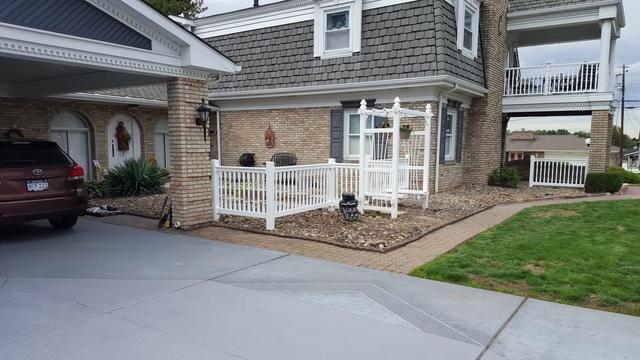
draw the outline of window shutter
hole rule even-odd
[[[330,118],[330,156],[336,160],[336,162],[343,162],[344,140],[344,112],[341,110],[332,110]]]
[[[464,119],[464,111],[460,110],[458,114],[456,126],[456,140],[455,159],[457,163],[462,162],[462,151],[463,141]]]
[[[445,125],[447,113],[447,105],[443,105],[441,114],[440,135],[440,146],[439,163],[444,165],[445,161],[445,138],[446,140],[445,131]]]

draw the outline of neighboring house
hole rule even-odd
[[[433,190],[449,188],[466,183],[485,183],[488,174],[500,165],[508,120],[512,116],[592,115],[590,170],[603,171],[608,163],[613,97],[612,82],[615,42],[625,24],[622,0],[290,0],[189,21],[179,20],[187,31],[138,0],[72,0],[27,2],[0,0],[0,60],[4,75],[0,79],[0,133],[16,126],[27,136],[55,139],[87,168],[89,177],[96,176],[91,159],[109,169],[127,158],[144,157],[171,168],[174,217],[185,226],[209,221],[211,199],[208,154],[228,165],[237,165],[241,153],[255,153],[259,165],[277,152],[294,152],[300,164],[324,162],[331,157],[343,162],[357,159],[358,123],[354,120],[358,101],[367,98],[369,107],[389,107],[397,95],[406,107],[422,110],[430,103],[434,111],[430,152]],[[600,39],[601,51],[580,64],[520,67],[517,47],[596,39]],[[206,98],[219,109],[219,132],[206,140],[194,120],[200,98]],[[116,149],[114,135],[120,121],[133,137],[128,151]],[[264,134],[271,124],[276,140],[274,148],[265,147]],[[187,84],[174,79],[189,79]]]
[[[527,159],[534,155],[537,158],[568,159],[584,159],[589,156],[590,148],[586,139],[575,135],[537,135],[532,131],[517,131],[507,136],[505,146],[506,158],[508,162]],[[619,157],[619,148],[612,145],[610,153],[610,164],[617,164]]]

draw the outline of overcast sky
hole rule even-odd
[[[616,53],[616,73],[622,71],[618,68],[623,64],[632,65],[627,77],[627,100],[640,100],[640,42],[638,38],[640,34],[640,0],[624,0],[624,4],[626,16],[626,26],[622,31],[622,37],[618,41]],[[547,62],[556,63],[568,63],[599,60],[599,41],[592,41],[588,42],[573,43],[520,49],[520,58],[523,66],[532,65],[542,65]],[[510,123],[510,129],[550,129],[565,128],[571,131],[590,131],[590,118],[578,117],[556,118],[518,119],[512,119]],[[204,0],[209,9],[204,15],[222,13],[253,6],[253,0]],[[627,110],[625,117],[625,132],[633,137],[637,137],[640,130],[640,111],[632,110]],[[276,2],[280,0],[259,0],[261,5]],[[626,106],[640,106],[640,103],[630,103]],[[616,123],[619,123],[620,113],[616,113]]]

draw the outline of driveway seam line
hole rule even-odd
[[[504,330],[521,309],[528,300],[529,299],[526,295],[509,317],[504,323],[497,331],[487,344],[482,351],[475,360],[481,360],[482,358],[487,352]]]
[[[286,257],[290,256],[290,254],[283,254],[279,256],[265,261],[264,261],[244,267],[244,268],[237,269],[224,274],[219,275],[206,280],[204,281],[214,281],[223,277],[242,271],[258,266],[259,266],[270,263],[271,262],[279,260]]]

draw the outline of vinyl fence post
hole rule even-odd
[[[339,196],[336,192],[336,163],[334,158],[330,158],[328,161],[327,187],[326,199],[330,204],[330,209],[334,211],[337,205]]]
[[[399,156],[400,138],[399,134],[400,130],[400,100],[397,96],[394,100],[393,111],[393,130],[392,137],[393,145],[392,149],[391,188],[391,218],[395,220],[398,216],[398,206],[399,198],[398,193],[399,181]]]
[[[211,160],[212,166],[212,208],[213,220],[217,222],[220,220],[219,206],[220,202],[220,178],[219,174],[218,169],[220,165],[220,160]]]
[[[535,162],[536,159],[534,155],[531,155],[530,160],[530,166],[529,183],[529,187],[533,187],[534,186]]]
[[[275,230],[276,207],[275,180],[275,167],[274,162],[266,162],[266,230]]]
[[[360,214],[364,213],[365,194],[367,191],[366,168],[366,159],[365,146],[366,138],[365,134],[366,120],[367,103],[365,99],[363,99],[360,104],[359,112],[360,118],[359,125],[360,123],[359,152],[359,173],[358,202],[358,206]]]

